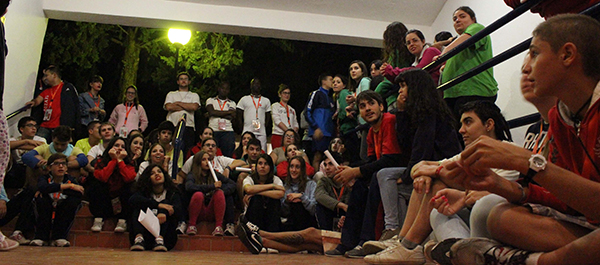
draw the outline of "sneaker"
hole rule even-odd
[[[186,228],[187,226],[185,222],[184,221],[180,221],[177,226],[176,230],[178,234],[186,234]]]
[[[212,233],[213,236],[223,236],[224,234],[224,232],[221,226],[217,226]]]
[[[396,245],[400,244],[399,240],[397,235],[391,238],[384,241],[369,241],[364,244],[363,245],[363,250],[366,255],[369,255],[378,253],[390,247],[396,246]]]
[[[44,241],[40,239],[35,239],[30,242],[30,246],[42,246],[44,245]]]
[[[196,226],[191,225],[187,227],[186,234],[192,236],[197,234],[197,230]]]
[[[449,253],[451,248],[453,244],[454,244],[461,239],[459,238],[450,238],[442,241],[433,246],[430,251],[430,258],[435,261],[439,264],[444,265],[452,265],[452,261],[450,259]]]
[[[224,235],[227,236],[235,236],[235,227],[233,223],[230,223],[226,225],[226,230],[225,228]]]
[[[433,258],[432,257],[432,250],[438,243],[434,240],[429,240],[428,242],[424,244],[423,249],[424,254],[426,261],[425,265],[426,264],[436,264]],[[440,265],[444,265],[446,264],[442,264]]]
[[[95,218],[94,221],[92,228],[91,226],[91,231],[95,232],[99,232],[103,230],[102,229],[104,224],[103,218]]]
[[[127,229],[127,224],[125,219],[119,219],[117,224],[114,230],[114,232],[121,233],[125,232]]]
[[[326,256],[331,257],[343,256],[346,253],[341,251],[336,247],[336,248],[329,250],[324,253]]]
[[[262,243],[262,239],[259,233],[259,228],[253,224],[249,222],[244,223],[240,222],[236,229],[236,233],[238,237],[247,248],[252,254],[259,254],[263,247]]]
[[[165,247],[164,243],[164,239],[160,237],[157,237],[155,240],[155,245],[153,249],[154,251],[159,252],[166,252],[169,250]]]
[[[379,241],[384,241],[389,239],[399,234],[400,232],[400,228],[396,228],[398,229],[387,229],[383,230],[381,237],[380,236]]]
[[[4,237],[4,240],[0,241],[0,251],[7,251],[18,247],[19,245],[20,244],[16,241],[6,237]]]
[[[344,254],[345,257],[350,258],[354,258],[361,259],[365,257],[366,255],[363,250],[362,246],[358,245],[354,248],[355,249],[350,250],[345,253]]]
[[[70,247],[70,242],[68,240],[64,239],[58,239],[54,241],[53,241],[51,245],[51,246],[60,247]]]
[[[275,249],[269,248],[264,248],[259,252],[262,254],[279,254],[279,251]]]
[[[130,251],[145,251],[144,240],[143,236],[137,236],[134,241],[134,244],[130,247]]]
[[[391,247],[377,254],[369,255],[364,258],[365,262],[372,264],[390,264],[415,265],[421,265],[425,263],[425,258],[423,253],[423,249],[420,245],[415,248],[411,250],[407,249],[402,245],[400,244],[394,247]]]
[[[516,264],[525,264],[525,262],[531,253],[527,251],[522,250],[503,245],[499,242],[488,238],[469,238],[457,241],[450,249],[449,256],[454,264]]]
[[[18,242],[21,245],[27,245],[32,241],[30,240],[25,238],[21,231],[17,230],[15,230],[10,237],[10,239],[11,239]]]

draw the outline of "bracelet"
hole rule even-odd
[[[521,199],[517,202],[520,204],[524,204],[527,197],[524,189],[519,183],[515,183],[517,184],[519,189],[521,192]]]
[[[436,169],[435,173],[435,177],[438,178],[440,177],[440,173],[441,171],[444,167],[445,166],[441,165]]]

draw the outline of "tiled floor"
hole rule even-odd
[[[334,258],[316,254],[268,254],[253,255],[248,253],[234,252],[185,251],[173,251],[165,253],[158,253],[149,251],[141,252],[131,252],[126,249],[96,248],[84,248],[80,247],[62,248],[22,246],[18,248],[1,254],[1,263],[14,265],[23,264],[107,264],[155,265],[176,264],[180,265],[215,264],[219,265],[230,264],[259,264],[263,265],[270,264],[284,265],[291,264],[367,264],[361,259],[348,259],[341,257]]]

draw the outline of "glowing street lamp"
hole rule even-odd
[[[179,49],[184,45],[188,43],[191,38],[191,34],[192,34],[190,30],[180,29],[171,28],[168,32],[168,36],[169,40],[173,43],[176,49],[176,53],[175,70],[177,73],[178,69],[178,65]]]

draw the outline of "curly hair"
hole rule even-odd
[[[165,190],[173,192],[177,192],[179,191],[176,185],[171,178],[167,171],[157,164],[151,164],[142,172],[133,189],[135,191],[141,192],[144,195],[148,197],[150,196],[153,190],[153,186],[151,178],[153,169],[158,167],[164,175],[164,183],[163,185]]]
[[[406,26],[402,22],[395,21],[388,25],[385,31],[383,37],[383,54],[384,62],[388,62],[394,67],[402,67],[409,66],[412,61],[414,57],[408,50],[405,44],[405,36],[408,30]]]

